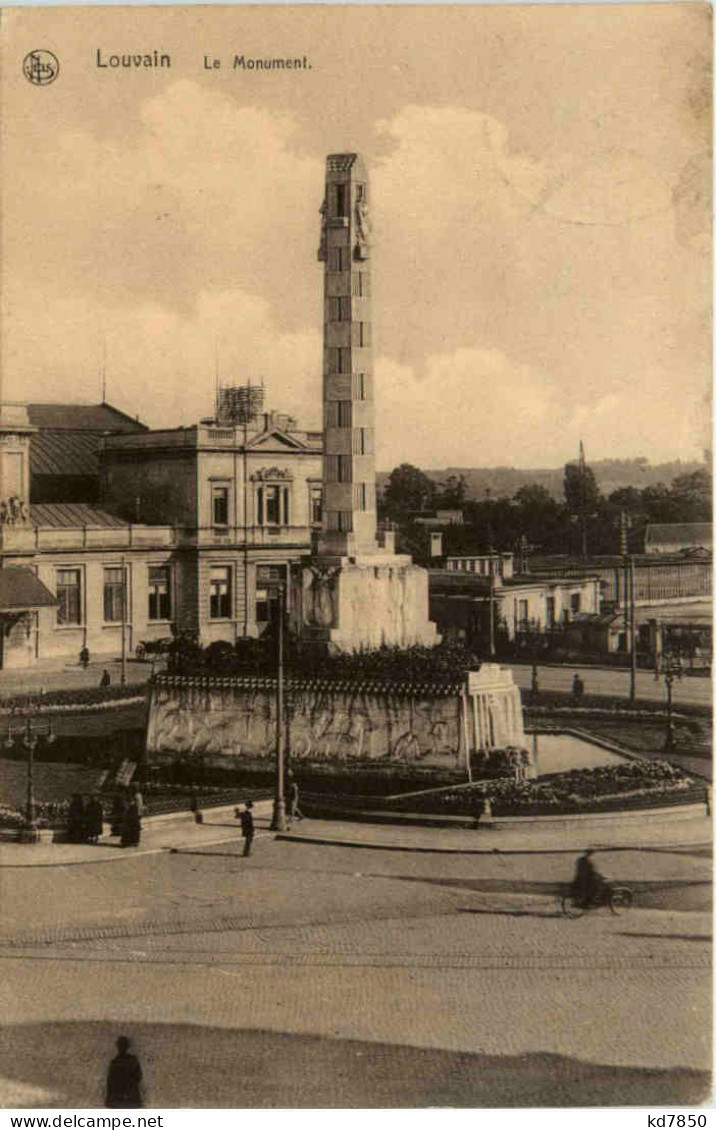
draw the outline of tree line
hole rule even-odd
[[[428,533],[420,519],[441,510],[460,511],[463,521],[444,527],[443,551],[451,554],[486,552],[490,549],[531,553],[580,555],[617,554],[623,550],[625,536],[628,552],[643,552],[646,528],[649,524],[711,522],[712,510],[712,475],[708,467],[674,477],[670,485],[659,483],[642,488],[623,487],[603,495],[590,466],[571,461],[564,466],[563,497],[556,500],[544,486],[534,483],[524,485],[509,498],[485,496],[481,499],[469,498],[464,475],[452,475],[438,484],[419,468],[405,462],[392,471],[379,500],[379,517],[398,526],[400,547],[420,561],[428,555]]]

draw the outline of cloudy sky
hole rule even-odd
[[[591,459],[645,455],[652,460],[698,457],[707,442],[710,357],[709,109],[710,13],[701,5],[605,6],[595,7],[368,7],[4,10],[2,398],[97,402],[105,353],[108,400],[154,426],[190,423],[211,411],[216,359],[224,382],[265,379],[270,407],[293,412],[309,427],[320,421],[322,275],[316,252],[326,152],[360,150],[371,168],[378,464],[554,466],[575,455],[581,437]],[[97,48],[104,54],[158,50],[171,54],[171,70],[112,71],[95,66]],[[49,87],[35,88],[21,74],[24,54],[41,45],[60,58],[61,76]],[[234,56],[308,56],[310,71],[250,73],[231,67]],[[221,69],[204,70],[204,54],[223,60]]]

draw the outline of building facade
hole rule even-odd
[[[0,422],[0,573],[4,573],[7,608],[0,607],[2,667],[21,667],[77,660],[83,647],[95,658],[113,659],[147,642],[169,638],[176,630],[190,632],[202,645],[262,634],[271,619],[277,580],[291,584],[291,567],[310,551],[311,534],[321,523],[321,433],[301,431],[290,417],[256,412],[239,424],[234,419],[205,421],[192,427],[155,431],[134,429],[103,436],[98,457],[100,505],[71,502],[31,503],[31,442],[38,433],[22,405],[3,406]]]

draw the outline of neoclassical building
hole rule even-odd
[[[85,459],[85,488],[98,502],[60,501],[32,502],[32,463],[48,444],[41,425],[33,425],[26,405],[4,404],[0,411],[0,662],[5,669],[72,661],[85,646],[93,658],[113,659],[121,654],[122,638],[129,655],[143,642],[169,637],[173,627],[196,633],[201,644],[260,635],[270,620],[277,580],[291,584],[291,567],[310,551],[312,530],[320,527],[322,433],[301,430],[291,417],[257,410],[263,406],[254,399],[249,410],[237,411],[230,409],[190,427],[158,430],[121,426],[75,440],[53,448],[57,481],[69,481],[78,449],[96,449],[96,482],[90,482],[92,465]],[[49,404],[40,415],[44,423],[71,418],[70,406],[58,406],[55,419]],[[51,470],[44,464],[43,496],[52,491]],[[95,426],[101,414],[78,412],[74,423],[90,418]]]

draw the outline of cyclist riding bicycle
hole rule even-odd
[[[572,886],[572,890],[575,897],[585,907],[597,902],[605,886],[605,880],[592,861],[593,851],[589,848],[577,860]]]

